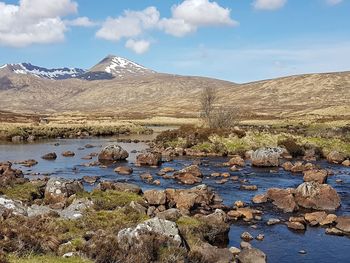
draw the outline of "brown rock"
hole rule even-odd
[[[71,157],[75,156],[75,153],[71,151],[66,151],[62,153],[62,156],[67,157]]]
[[[293,166],[290,171],[294,173],[304,172],[303,171],[305,170],[305,166],[304,166],[303,162],[296,162]]]
[[[105,181],[98,184],[97,188],[103,191],[110,190],[112,190],[124,192],[130,192],[138,194],[142,193],[142,191],[140,187],[134,184],[125,183],[117,182]]]
[[[246,205],[245,204],[243,201],[239,200],[235,202],[234,205],[236,208],[242,208]]]
[[[153,181],[153,176],[149,173],[142,173],[141,175],[140,173],[140,178],[145,181],[149,182]]]
[[[174,168],[170,167],[164,167],[164,168],[160,170],[160,172],[165,173],[173,172],[176,170]]]
[[[165,205],[166,203],[166,195],[165,191],[149,190],[144,192],[144,197],[149,204],[152,205]]]
[[[98,160],[101,162],[113,162],[127,159],[129,156],[128,152],[118,145],[110,145],[106,147],[99,153],[98,158]]]
[[[175,174],[175,178],[181,182],[181,183],[189,185],[192,185],[196,183],[201,183],[202,181],[202,179],[193,175],[194,174],[188,173],[180,173],[176,175]]]
[[[258,189],[259,188],[255,185],[241,185],[240,189],[242,190],[251,191],[257,191]]]
[[[340,153],[337,151],[334,151],[330,152],[327,156],[327,161],[330,163],[340,164],[345,160],[345,156],[341,153]]]
[[[42,156],[41,158],[47,160],[53,160],[57,159],[57,157],[56,153],[52,152],[53,153],[48,153]]]
[[[329,185],[325,184],[321,184],[314,182],[305,182],[297,187],[295,195],[295,202],[300,206],[305,208],[309,208],[317,210],[336,210],[340,205],[340,198],[338,194],[334,188]]]
[[[287,222],[288,229],[289,228],[295,230],[305,230],[305,225],[299,222]]]
[[[252,200],[253,203],[257,204],[266,203],[267,201],[267,196],[264,194],[257,194],[259,195],[255,195]]]
[[[321,226],[333,224],[335,221],[336,223],[337,217],[335,214],[328,214],[324,220],[319,223]]]
[[[229,166],[234,166],[232,165],[243,167],[245,166],[245,162],[243,158],[242,157],[238,155],[234,155],[229,161],[229,163],[228,161]]]
[[[140,166],[158,166],[161,162],[162,159],[161,154],[157,153],[153,153],[147,152],[149,153],[142,153],[138,155],[137,154],[136,160],[136,164]]]
[[[319,212],[307,213],[304,215],[305,220],[310,223],[313,222],[314,222],[313,225],[318,224],[319,224],[326,219],[327,215],[326,212],[322,211]]]
[[[245,250],[244,248],[238,256],[238,259],[240,263],[265,263],[266,261],[266,256],[262,251],[255,248],[246,248]]]
[[[321,184],[326,183],[328,175],[328,174],[327,170],[322,170],[312,169],[314,170],[310,170],[304,171],[304,182],[311,182],[311,181],[320,183]]]
[[[248,232],[243,232],[241,235],[241,239],[247,242],[248,242],[254,239],[252,235]]]
[[[84,176],[82,179],[83,181],[87,183],[92,184],[96,183],[100,178],[99,176]]]
[[[347,234],[350,234],[350,216],[340,216],[338,217],[337,218],[336,223],[336,228]]]
[[[342,165],[345,166],[350,167],[350,160],[346,160],[342,162]]]
[[[267,195],[268,199],[272,200],[274,205],[285,212],[292,212],[298,209],[298,207],[295,201],[294,202],[294,197],[292,191],[289,189],[284,189],[272,188],[267,191]]]
[[[288,161],[289,162],[285,162],[281,165],[283,169],[287,171],[291,171],[291,170],[293,166],[293,164],[292,163]]]
[[[334,227],[330,228],[327,228],[325,232],[326,234],[340,236],[344,236],[344,233],[340,230]]]
[[[131,167],[125,166],[121,166],[117,167],[114,171],[119,174],[124,175],[129,175],[133,173],[133,169]]]

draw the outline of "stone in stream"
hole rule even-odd
[[[284,150],[281,148],[262,148],[253,152],[252,156],[251,157],[253,166],[264,167],[275,167],[279,166],[279,159]]]
[[[266,261],[266,256],[261,250],[254,248],[245,248],[239,253],[238,257],[237,257],[240,263],[265,263]]]
[[[350,235],[350,216],[338,216],[336,220],[336,228],[340,230],[344,233],[348,235]]]
[[[240,188],[241,190],[252,191],[257,191],[258,189],[259,188],[255,185],[241,185]]]
[[[232,165],[243,167],[245,166],[245,162],[243,158],[242,157],[238,155],[234,155],[228,162],[228,164],[227,162],[228,166],[234,166]]]
[[[267,196],[264,194],[257,194],[259,195],[255,195],[252,200],[253,203],[257,204],[266,203],[267,201]]]
[[[298,209],[298,207],[294,199],[293,193],[295,189],[289,189],[269,188],[267,192],[267,196],[269,200],[272,200],[274,205],[285,212],[292,212]]]
[[[133,169],[131,167],[125,166],[120,166],[116,168],[115,169],[114,171],[119,174],[124,175],[129,175],[133,173]]]
[[[282,221],[279,219],[272,218],[267,221],[267,225],[274,225],[279,223]]]
[[[47,160],[53,160],[57,159],[57,156],[55,152],[51,152],[53,153],[48,153],[42,156],[41,158]]]
[[[241,237],[241,239],[247,242],[248,242],[254,239],[252,235],[248,232],[243,232],[240,237]]]
[[[317,182],[321,184],[323,184],[327,182],[328,172],[327,170],[323,170],[314,169],[310,170],[304,171],[304,178],[303,176],[304,182]]]
[[[98,156],[98,160],[101,162],[113,162],[117,161],[126,160],[129,156],[128,152],[118,145],[109,145],[102,149]]]
[[[93,184],[96,183],[99,179],[100,181],[100,177],[98,176],[83,176],[82,180],[84,180],[82,181],[89,184]]]
[[[302,207],[307,208],[318,210],[336,210],[340,205],[340,198],[337,192],[334,188],[329,185],[325,184],[320,184],[316,182],[305,182],[297,187],[295,194],[295,201],[298,205]]]
[[[75,153],[71,151],[66,151],[62,153],[62,156],[65,157],[71,157],[75,156]]]
[[[342,162],[342,164],[343,166],[350,167],[350,160],[346,160]]]
[[[154,153],[148,152],[146,153],[140,153],[136,158],[136,165],[141,166],[156,166],[160,165],[162,159],[161,154],[157,153]]]
[[[16,162],[16,164],[19,164],[25,167],[31,167],[38,164],[38,162],[37,161],[33,159],[28,159],[30,160],[27,160]]]
[[[184,184],[192,185],[193,184],[202,182],[202,180],[201,178],[203,175],[198,166],[196,165],[192,165],[174,173],[174,177],[179,181]]]
[[[341,153],[337,151],[334,151],[330,152],[327,156],[327,160],[329,163],[340,164],[345,160],[345,158],[344,154]]]
[[[287,222],[288,229],[289,228],[295,230],[305,230],[305,225],[299,222]]]

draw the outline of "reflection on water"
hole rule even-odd
[[[192,163],[195,158],[182,157],[171,162],[165,163],[160,168],[140,167],[134,166],[136,153],[147,148],[145,143],[118,143],[130,153],[126,164],[134,168],[134,173],[130,176],[118,175],[113,171],[116,165],[105,168],[84,166],[84,163],[95,161],[97,157],[90,160],[82,160],[81,158],[93,152],[99,152],[102,147],[115,142],[119,137],[112,138],[101,138],[54,140],[40,142],[33,144],[0,144],[0,161],[35,159],[40,163],[30,168],[18,166],[28,177],[35,178],[32,174],[38,173],[67,178],[81,178],[87,175],[99,175],[105,180],[118,180],[139,184],[144,189],[186,188],[190,186],[182,186],[172,180],[167,180],[155,175],[161,168],[169,166],[178,170]],[[285,219],[289,216],[272,209],[265,209],[262,222],[257,222],[257,229],[253,229],[249,225],[242,223],[233,224],[230,233],[230,246],[239,246],[240,234],[246,230],[255,236],[262,232],[265,236],[264,241],[252,241],[254,246],[264,251],[268,256],[269,262],[334,262],[347,261],[350,257],[350,239],[346,237],[337,237],[324,234],[324,229],[319,227],[313,228],[309,227],[305,233],[298,233],[288,230],[285,225],[267,226],[264,222],[271,217]],[[280,169],[273,171],[266,169],[257,169],[248,165],[241,172],[230,173],[238,176],[242,179],[248,179],[250,183],[258,186],[260,190],[253,192],[239,190],[240,184],[231,180],[222,185],[216,183],[214,179],[208,176],[213,172],[227,172],[229,168],[220,166],[228,158],[202,158],[201,169],[205,175],[203,182],[214,188],[224,200],[225,204],[230,205],[237,200],[242,200],[248,203],[254,195],[265,192],[270,187],[297,187],[303,180],[301,175],[293,175]],[[332,165],[319,161],[320,166],[331,168],[336,174],[328,179],[329,184],[336,188],[342,199],[342,206],[336,213],[350,215],[350,168]],[[161,180],[161,185],[157,186],[147,184],[141,181],[139,174],[149,172],[157,179]],[[59,157],[53,161],[43,160],[39,157],[49,152],[56,152]],[[133,135],[130,139],[148,140],[153,139],[157,134],[149,135]],[[63,151],[73,151],[77,155],[68,158],[60,156]],[[301,250],[307,250],[306,256],[297,253]],[[85,148],[85,144],[93,144],[95,148]],[[337,178],[343,180],[342,184],[335,183]],[[87,189],[92,188],[86,185]],[[55,146],[56,142],[60,145]]]

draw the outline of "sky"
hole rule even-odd
[[[343,71],[350,70],[350,0],[174,0],[130,0],[126,1],[110,0],[0,0],[0,64],[27,62],[40,66],[51,68],[64,67],[76,67],[88,69],[109,54],[124,57],[159,72],[186,75],[206,76],[240,83],[304,73]]]

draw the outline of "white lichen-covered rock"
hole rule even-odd
[[[71,205],[59,212],[60,216],[63,218],[72,220],[81,218],[83,216],[83,212],[87,209],[91,207],[92,207],[93,203],[92,201],[87,199],[88,198],[85,198],[81,199],[75,199],[72,203]]]
[[[84,191],[84,189],[82,183],[78,181],[74,180],[69,180],[61,178],[51,178],[47,183],[45,190],[45,199],[48,204],[65,203],[66,199],[72,195],[77,193],[80,192]]]
[[[135,228],[128,228],[120,230],[117,236],[118,243],[126,249],[130,247],[138,246],[142,241],[141,236],[152,233],[158,235],[168,238],[168,240],[179,246],[182,244],[182,240],[179,234],[178,226],[174,222],[162,219],[155,217],[137,225]]]
[[[22,202],[14,200],[8,199],[8,198],[4,196],[0,196],[0,215],[2,215],[5,211],[10,210],[11,210],[13,214],[22,215],[27,215],[27,211],[25,207],[22,204]]]
[[[260,167],[274,167],[279,165],[279,159],[284,152],[285,150],[282,148],[277,147],[275,148],[262,148],[257,150],[252,153],[251,157],[252,161],[252,165]]]

